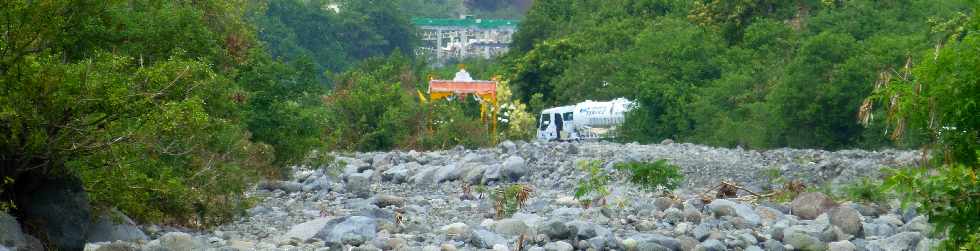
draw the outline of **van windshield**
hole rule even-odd
[[[541,114],[540,125],[539,124],[541,132],[542,131],[546,130],[548,125],[550,121],[550,115],[548,114]]]

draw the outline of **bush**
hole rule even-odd
[[[905,205],[909,203],[919,203],[919,209],[929,216],[929,221],[935,224],[938,233],[947,233],[948,240],[942,244],[944,250],[951,250],[972,243],[976,245],[975,241],[980,234],[980,217],[976,217],[980,212],[980,186],[975,169],[962,165],[952,165],[941,168],[931,170],[924,168],[911,168],[894,171],[884,184],[888,188],[897,192]]]
[[[498,219],[509,217],[525,206],[527,201],[533,194],[534,190],[530,185],[522,184],[513,184],[511,185],[497,188],[492,191],[491,195],[494,200],[495,206],[495,214]]]
[[[605,205],[605,197],[611,194],[607,187],[607,185],[611,177],[601,169],[602,161],[600,160],[586,160],[578,163],[579,168],[587,174],[587,175],[584,179],[579,181],[579,184],[576,188],[574,197],[581,202],[583,206],[588,207],[594,205]]]
[[[917,204],[936,228],[938,233],[947,233],[947,238],[940,248],[945,250],[977,248],[980,235],[980,187],[976,174],[980,167],[980,123],[977,116],[980,112],[980,77],[977,70],[980,64],[980,13],[975,10],[972,16],[962,13],[958,17],[933,27],[938,33],[946,35],[936,48],[928,51],[921,63],[913,67],[910,62],[903,69],[883,72],[879,81],[875,83],[875,93],[861,105],[859,116],[862,123],[868,124],[873,118],[874,105],[879,104],[888,111],[885,123],[893,128],[891,138],[899,141],[910,131],[924,131],[932,141],[923,148],[924,154],[933,157],[922,166],[896,171],[884,182],[887,188],[896,192],[906,205]]]
[[[628,172],[630,182],[637,185],[646,190],[655,190],[664,189],[671,190],[678,187],[684,178],[679,167],[675,165],[671,165],[667,160],[660,160],[651,163],[645,162],[632,162],[618,163],[613,167],[618,170]]]
[[[887,192],[882,185],[882,182],[865,177],[853,183],[844,185],[841,190],[845,198],[855,201],[879,203],[885,203],[889,197]]]

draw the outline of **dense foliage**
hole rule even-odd
[[[347,5],[350,11],[334,17],[325,12],[305,13],[299,1],[103,1],[4,1],[0,6],[4,36],[0,37],[0,154],[4,209],[30,199],[30,191],[50,180],[79,178],[95,205],[119,208],[139,221],[194,225],[208,225],[228,220],[248,204],[243,192],[261,177],[278,177],[285,166],[304,163],[312,149],[325,148],[328,111],[323,105],[323,98],[329,91],[323,69],[342,69],[351,60],[389,53],[403,47],[408,48],[415,39],[407,18],[387,9],[355,1]],[[365,37],[364,41],[375,41],[328,49],[295,47],[295,36],[335,34],[339,28],[346,37]],[[290,29],[256,29],[253,22],[261,27],[295,20],[276,20],[285,13],[292,17],[326,15],[329,20],[317,19],[288,23]],[[343,38],[303,38],[310,46],[315,39],[345,40]],[[283,38],[286,44],[278,40],[263,43],[258,38]],[[336,27],[318,25],[314,22],[338,23]],[[348,53],[337,58],[327,54],[339,52]],[[268,35],[286,30],[295,34]],[[311,32],[310,28],[334,29]],[[289,48],[306,50],[294,53]]]
[[[904,65],[909,56],[932,47],[937,35],[930,30],[930,22],[949,19],[972,7],[971,2],[954,0],[852,1],[778,1],[756,0],[721,1],[627,0],[599,1],[541,0],[535,1],[515,38],[513,49],[506,62],[515,92],[523,101],[535,104],[535,95],[544,106],[555,106],[589,99],[598,100],[625,97],[638,101],[641,108],[629,115],[623,133],[629,141],[656,142],[666,138],[722,146],[831,148],[891,146],[883,125],[866,128],[853,121],[862,100],[869,95],[879,72]],[[922,142],[922,132],[912,131],[901,145],[916,145]]]
[[[934,161],[921,167],[895,171],[887,180],[885,186],[897,192],[905,203],[918,206],[936,226],[937,232],[948,237],[941,248],[946,249],[960,248],[970,250],[980,248],[980,192],[980,183],[977,179],[977,173],[980,169],[980,70],[980,13],[974,11],[972,15],[962,14],[935,27],[935,31],[943,36],[935,50],[927,50],[919,61],[911,61],[900,70],[882,73],[874,93],[862,106],[861,121],[868,123],[873,120],[871,112],[877,104],[880,110],[886,110],[885,122],[894,130],[891,136],[895,139],[902,139],[903,134],[915,130],[925,132],[930,141],[923,149]]]
[[[409,22],[409,17],[400,11],[394,1],[369,1],[351,0],[335,1],[319,0],[313,1],[291,0],[271,0],[257,7],[257,10],[249,17],[257,25],[259,38],[267,44],[268,51],[275,57],[290,62],[305,59],[312,60],[313,66],[320,79],[327,79],[321,73],[328,71],[338,72],[346,69],[360,60],[372,57],[385,56],[397,49],[404,51],[412,51],[415,43],[415,31]],[[330,4],[336,4],[337,9],[326,7]]]
[[[394,148],[428,150],[449,148],[459,145],[471,148],[488,146],[501,139],[528,139],[533,125],[533,118],[523,110],[525,106],[518,100],[512,99],[506,81],[498,84],[498,99],[500,106],[497,132],[491,132],[490,123],[481,119],[479,102],[471,96],[465,99],[447,100],[429,100],[425,94],[427,77],[442,79],[451,79],[457,70],[441,69],[429,69],[398,53],[394,53],[390,57],[369,59],[337,77],[337,83],[334,93],[326,98],[328,129],[329,135],[326,145],[332,149],[366,151],[389,150]],[[489,79],[494,70],[476,67],[475,78]]]

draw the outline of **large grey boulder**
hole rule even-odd
[[[472,163],[464,163],[464,168],[465,172],[461,178],[465,182],[471,184],[477,184],[482,182],[484,175],[484,173],[487,168],[486,164]]]
[[[424,166],[423,168],[410,178],[415,184],[424,185],[435,185],[435,179],[438,172],[443,166]]]
[[[528,225],[523,221],[519,219],[507,218],[509,219],[503,219],[499,221],[494,224],[494,231],[500,234],[504,235],[513,236],[517,236],[523,234],[530,234],[530,229]]]
[[[494,247],[494,245],[507,245],[508,241],[502,237],[490,231],[483,229],[477,229],[472,232],[470,241],[474,246],[479,248],[490,249]]]
[[[537,233],[546,235],[550,238],[554,240],[563,239],[570,239],[573,235],[578,233],[573,232],[572,229],[567,226],[565,221],[558,219],[551,219],[538,226]]]
[[[660,246],[668,248],[670,250],[681,250],[681,242],[677,239],[665,236],[658,234],[652,234],[644,233],[631,236],[630,238],[638,241],[639,247],[643,247],[645,243],[654,243]]]
[[[40,222],[39,229],[47,234],[48,243],[52,244],[59,249],[80,250],[84,248],[88,231],[92,224],[91,210],[87,196],[80,182],[75,179],[47,181],[39,188],[31,193],[31,199],[18,206],[24,214],[24,222]]]
[[[857,249],[857,248],[854,244],[849,241],[845,240],[842,241],[834,242],[829,243],[828,247],[829,251],[853,251]]]
[[[904,250],[913,250],[917,245],[919,241],[923,239],[922,234],[918,232],[902,232],[904,233],[899,233],[887,238],[870,241],[866,247],[868,251]]]
[[[291,181],[266,181],[259,183],[258,188],[260,189],[272,191],[277,190],[281,190],[285,192],[290,193],[298,192],[302,191],[304,186],[302,183]]]
[[[792,202],[790,206],[793,214],[801,218],[802,219],[811,220],[824,213],[836,206],[836,203],[827,196],[822,193],[816,192],[808,192],[798,195]]]
[[[844,233],[856,236],[860,235],[863,229],[861,215],[856,209],[846,206],[840,206],[832,209],[828,212],[829,220],[831,224],[841,229]]]
[[[111,210],[109,214],[100,216],[99,218],[89,231],[86,238],[87,242],[102,242],[125,241],[135,242],[148,240],[148,238],[132,219],[117,210]]]
[[[827,244],[816,237],[803,232],[795,231],[791,231],[793,232],[788,232],[784,235],[783,240],[787,244],[791,245],[797,249],[802,250],[818,251],[827,250],[828,246]]]
[[[378,226],[375,219],[363,216],[347,216],[333,219],[332,219],[314,236],[332,245],[359,245],[374,239],[376,236]]]
[[[278,238],[280,242],[292,240],[295,240],[301,243],[305,243],[313,238],[321,231],[326,227],[330,220],[329,218],[319,218],[296,225],[290,228],[288,232]]]
[[[16,219],[6,213],[0,212],[0,245],[15,248],[22,246],[26,244],[25,236],[20,227]]]
[[[455,164],[449,164],[439,168],[435,173],[433,178],[433,182],[436,183],[452,181],[460,179],[463,174],[465,173],[466,169],[462,168]]]
[[[380,153],[373,156],[370,167],[374,168],[376,170],[384,170],[392,166],[398,162],[399,158],[398,154],[390,153],[392,154],[384,153]],[[362,169],[358,171],[363,171]]]
[[[346,190],[351,193],[358,197],[362,198],[366,198],[370,195],[371,191],[371,183],[370,179],[373,174],[373,171],[367,171],[367,172],[351,174],[351,175],[347,177]]]
[[[521,157],[517,156],[511,156],[505,160],[502,164],[500,168],[500,174],[502,179],[514,181],[518,180],[529,172],[527,168],[525,160]]]
[[[761,223],[761,218],[757,212],[750,206],[723,199],[716,199],[709,204],[708,208],[714,213],[716,217],[729,216],[734,216],[743,218],[748,223],[753,226]]]
[[[701,251],[722,251],[727,250],[727,247],[721,241],[714,239],[710,239],[703,242],[697,246],[696,250]]]
[[[868,237],[873,236],[878,236],[885,237],[893,235],[895,232],[895,228],[888,224],[870,223],[862,223],[862,231],[864,235]]]
[[[900,231],[905,232],[919,232],[927,235],[932,231],[932,226],[928,222],[927,216],[920,215],[913,218],[900,228]]]
[[[491,181],[498,181],[502,179],[501,165],[490,165],[488,166],[487,166],[483,173],[482,183],[488,183]]]
[[[163,250],[184,251],[192,251],[205,250],[206,246],[201,242],[193,238],[190,234],[179,232],[170,232],[165,234],[159,238],[159,245]]]
[[[135,244],[130,242],[117,241],[115,242],[105,242],[89,243],[85,245],[84,251],[136,251],[141,249]]]
[[[516,153],[517,149],[517,144],[509,140],[507,140],[497,145],[497,147],[500,151],[504,153],[511,154]]]
[[[400,164],[388,169],[382,172],[382,181],[389,181],[395,183],[402,183],[408,181],[410,177],[414,174],[415,170],[421,169],[422,165],[416,162],[408,162],[410,163]]]

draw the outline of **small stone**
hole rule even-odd
[[[390,195],[376,195],[374,198],[374,204],[380,208],[384,208],[390,206],[402,207],[405,205],[406,199],[402,197]]]
[[[692,227],[693,226],[689,223],[685,222],[678,224],[674,227],[674,234],[678,236],[681,236],[687,234],[687,233]]]
[[[659,197],[654,200],[654,204],[659,212],[671,207],[671,205],[675,203],[672,199],[661,197]]]
[[[832,242],[828,244],[829,250],[832,251],[853,251],[857,248],[854,244],[849,241],[845,240],[842,241]]]
[[[443,251],[456,251],[457,249],[455,245],[449,244],[443,244],[440,246],[440,250]]]
[[[759,206],[755,208],[755,212],[760,216],[761,222],[764,226],[765,225],[769,226],[781,220],[785,217],[783,213],[776,209],[770,207],[764,206]]]
[[[626,250],[636,250],[638,243],[635,239],[629,238],[624,240],[623,241],[623,245]]]
[[[684,216],[684,220],[696,224],[700,223],[701,219],[701,215],[700,211],[699,211],[692,206],[688,206],[683,209]]]
[[[570,251],[574,250],[573,246],[570,244],[566,242],[562,241],[555,241],[557,242],[552,242],[545,245],[544,248],[547,251]]]
[[[770,239],[763,243],[763,245],[767,251],[782,251],[786,250],[785,246],[780,242],[779,241]]]
[[[664,221],[670,224],[676,224],[682,221],[683,221],[684,217],[683,213],[680,209],[674,208],[669,208],[664,211],[664,218],[663,216]]]
[[[703,242],[696,247],[695,250],[704,251],[722,251],[727,250],[726,245],[721,242],[718,240],[714,239],[710,239]]]

